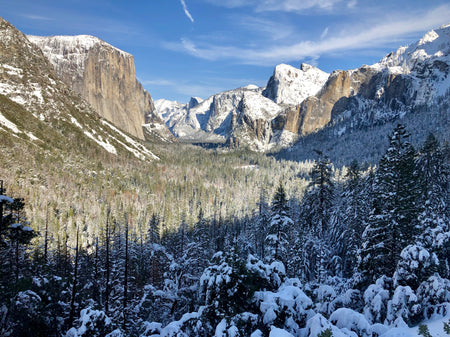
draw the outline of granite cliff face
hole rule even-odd
[[[61,149],[85,153],[89,150],[93,153],[132,156],[142,160],[153,160],[157,158],[147,147],[121,131],[109,122],[99,116],[89,103],[72,90],[59,78],[39,47],[29,41],[27,37],[4,19],[0,18],[0,132],[6,133],[12,139],[20,139],[38,148],[53,149],[54,153],[58,153],[57,149]]]
[[[355,95],[360,91],[361,87],[367,89],[366,86],[377,72],[371,70],[369,67],[364,66],[354,71],[336,71],[331,74],[328,79],[318,93],[305,99],[297,109],[298,117],[298,129],[292,129],[291,132],[297,132],[299,135],[304,136],[322,128],[330,122],[333,109],[347,98]]]
[[[299,110],[299,114],[302,120],[299,134],[306,135],[324,127],[329,123],[336,123],[347,120],[346,124],[352,128],[365,127],[390,121],[435,104],[441,105],[448,101],[450,85],[450,24],[429,32],[419,41],[409,46],[400,48],[396,51],[389,54],[379,62],[370,66],[365,65],[353,70],[333,72],[324,86],[317,95],[309,98],[303,102]]]
[[[116,48],[97,38],[91,36],[81,35],[79,36],[60,36],[46,37],[28,36],[29,40],[39,46],[54,68],[59,78],[89,102],[100,115],[127,132],[139,138],[144,139],[143,124],[152,125],[156,124],[163,125],[161,119],[153,113],[154,107],[151,96],[136,79],[134,60],[133,56]],[[152,130],[160,133],[162,137],[170,137],[168,130],[163,127],[146,127],[147,131]]]

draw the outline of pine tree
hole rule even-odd
[[[300,235],[300,241],[303,248],[301,254],[304,260],[299,262],[303,270],[303,277],[307,280],[315,280],[324,279],[329,261],[332,257],[329,249],[330,237],[331,216],[334,203],[334,184],[332,180],[332,166],[327,156],[323,155],[321,151],[316,151],[320,157],[316,160],[310,173],[311,181],[309,184],[309,189],[303,198],[301,206],[299,222],[301,226]]]
[[[194,263],[194,275],[200,275],[207,266],[209,261],[213,254],[212,245],[212,241],[210,235],[210,229],[209,223],[204,217],[202,208],[200,208],[197,221],[194,228],[193,236],[195,244],[193,248],[195,250]]]
[[[147,242],[152,243],[160,243],[160,221],[159,216],[155,213],[153,213],[151,218],[148,224],[148,229]]]
[[[315,163],[310,173],[311,179],[309,186],[309,190],[305,196],[304,201],[302,206],[306,208],[302,212],[301,216],[306,227],[316,232],[318,236],[322,237],[322,235],[326,233],[329,227],[330,216],[334,197],[334,184],[332,180],[332,170],[331,163],[326,155],[325,157],[321,152],[317,151],[319,158]]]
[[[285,190],[281,181],[275,193],[271,206],[271,216],[268,231],[265,242],[266,250],[266,258],[269,260],[278,260],[286,263],[288,243],[288,236],[289,228],[293,225],[293,221],[288,215],[288,202]]]
[[[348,278],[356,272],[357,259],[357,255],[367,220],[367,215],[369,211],[367,196],[364,192],[363,187],[363,182],[361,176],[361,169],[357,161],[353,160],[350,164],[346,176],[346,180],[342,194],[343,202],[342,222],[344,223],[344,229],[340,238],[340,242],[342,246],[340,250],[343,256],[343,275]]]
[[[380,276],[388,274],[388,270],[389,266],[386,266],[387,255],[389,257],[390,252],[386,244],[390,239],[390,233],[387,231],[389,218],[382,210],[382,207],[378,204],[378,200],[374,200],[373,208],[369,215],[368,224],[363,233],[362,238],[362,244],[360,249],[358,252],[358,269],[360,272],[360,279],[358,280],[360,287],[364,287],[374,282]]]
[[[264,258],[265,252],[265,240],[270,221],[270,209],[268,204],[266,200],[265,190],[261,188],[260,195],[258,205],[258,209],[255,220],[252,227],[252,235],[251,233],[255,254],[260,258]]]
[[[368,281],[372,281],[383,275],[392,276],[394,272],[402,250],[414,241],[417,234],[417,218],[420,210],[419,203],[420,194],[415,161],[415,150],[408,141],[409,135],[400,123],[389,138],[389,147],[380,162],[375,178],[373,191],[374,195],[373,206],[363,238],[360,261],[360,269]]]
[[[76,243],[75,252],[75,257],[73,271],[72,287],[71,292],[70,313],[68,322],[68,326],[71,327],[73,323],[75,315],[76,305],[76,300],[77,290],[79,279],[78,280],[79,258],[79,230],[77,225]]]
[[[449,182],[448,184],[449,171],[444,161],[444,157],[439,143],[432,133],[430,134],[421,149],[417,161],[417,167],[420,177],[420,185],[423,192],[422,202],[424,209],[419,218],[419,236],[418,241],[422,246],[439,257],[439,270],[442,276],[446,277],[450,277],[450,238],[448,196]]]

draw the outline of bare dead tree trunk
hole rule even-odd
[[[4,200],[0,201],[0,229],[4,228],[3,227],[3,212]],[[4,191],[3,182],[3,180],[0,180],[0,195],[3,195]]]
[[[45,267],[47,265],[48,255],[48,204],[47,202],[46,217],[45,228],[44,245],[44,263]]]
[[[75,311],[75,301],[77,289],[78,275],[78,271],[79,249],[79,229],[77,225],[76,244],[75,257],[74,272],[72,289],[71,300],[70,308],[69,323],[69,327],[71,327],[74,319]]]
[[[105,231],[106,257],[106,279],[105,300],[105,312],[107,316],[109,313],[109,307],[110,285],[110,227],[109,220],[110,214],[110,210],[108,207],[107,212],[106,227]]]
[[[128,289],[128,234],[129,226],[128,221],[128,217],[125,213],[125,248],[124,279],[124,284],[123,305],[123,328],[126,332],[127,315]]]

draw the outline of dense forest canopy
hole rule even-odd
[[[399,124],[389,136],[386,151],[375,167],[363,167],[356,159],[347,167],[336,169],[325,154],[317,149],[315,162],[298,163],[283,161],[246,151],[227,152],[176,145],[161,147],[162,161],[143,167],[137,162],[115,162],[109,159],[92,163],[79,162],[80,157],[69,158],[70,165],[63,165],[62,158],[34,156],[35,167],[19,156],[16,163],[8,155],[2,168],[0,246],[1,261],[0,288],[0,335],[7,336],[341,336],[380,336],[391,328],[414,326],[429,318],[450,315],[450,237],[448,199],[449,149],[431,134],[418,150],[411,146],[407,129]],[[449,333],[448,323],[442,328]]]

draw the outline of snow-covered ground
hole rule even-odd
[[[444,323],[450,324],[450,314],[445,317],[433,319],[423,322],[417,326],[409,328],[410,327],[399,327],[390,329],[379,337],[416,337],[423,336],[423,334],[419,334],[419,325],[426,325],[431,336],[434,337],[446,337],[450,336],[450,333],[444,332]]]

